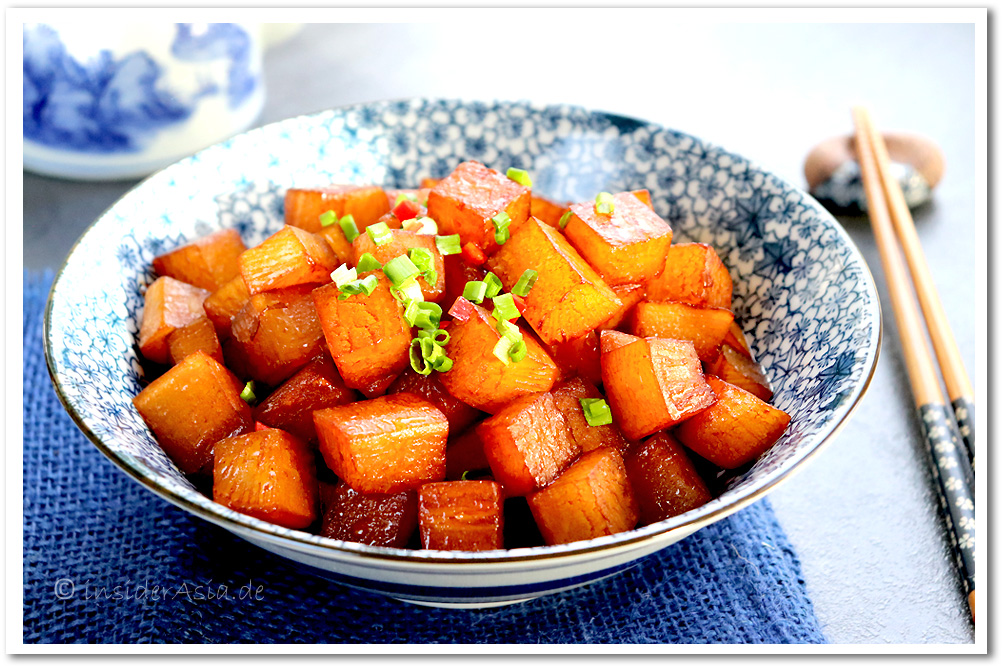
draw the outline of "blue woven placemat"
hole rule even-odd
[[[120,472],[82,435],[63,410],[50,384],[42,350],[42,314],[51,276],[24,275],[24,572],[24,643],[245,642],[388,643],[825,643],[803,584],[798,559],[766,500],[751,506],[650,557],[628,571],[592,585],[508,607],[470,611],[417,607],[333,584],[241,540],[162,501]]]

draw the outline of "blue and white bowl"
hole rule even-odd
[[[47,361],[60,398],[81,429],[116,465],[161,497],[256,544],[347,585],[435,606],[488,606],[519,601],[578,586],[624,570],[634,562],[755,501],[809,460],[837,431],[864,392],[874,370],[880,335],[880,304],[865,261],[835,220],[811,197],[744,159],[689,135],[638,120],[573,107],[419,99],[358,105],[275,123],[237,136],[155,174],[122,198],[83,235],[54,282],[45,320]],[[145,288],[153,281],[153,257],[218,229],[236,227],[248,244],[256,244],[282,225],[284,189],[332,183],[374,183],[394,188],[413,186],[424,176],[444,176],[464,159],[476,159],[501,170],[513,165],[529,170],[537,193],[561,200],[593,199],[596,192],[648,188],[657,212],[674,225],[674,241],[700,241],[715,246],[735,280],[733,308],[776,391],[774,403],[793,417],[787,433],[755,465],[728,481],[724,492],[709,504],[674,518],[614,536],[556,546],[473,553],[375,548],[289,530],[232,511],[201,495],[167,458],[130,402],[142,385],[135,343]]]

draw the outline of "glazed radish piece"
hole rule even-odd
[[[214,445],[213,500],[239,512],[292,529],[302,529],[312,524],[317,517],[318,501],[318,485],[314,468],[313,454],[302,441],[285,432],[275,429],[264,429],[220,440]]]
[[[204,351],[218,362],[224,364],[223,352],[213,324],[207,317],[201,317],[187,325],[173,331],[167,338],[169,353],[169,360],[172,365],[177,364],[193,352],[198,351]]]
[[[313,411],[320,409],[352,403],[358,399],[357,394],[346,386],[328,355],[325,351],[317,356],[273,392],[254,409],[254,418],[257,422],[286,431],[307,443],[317,443],[317,434],[313,419]]]
[[[431,403],[408,393],[403,393],[315,411],[314,417],[321,453],[328,467],[355,490],[366,493],[394,493],[414,488],[423,483],[441,481],[445,479],[445,456],[448,428],[446,417]]]
[[[531,176],[518,168],[501,172],[468,160],[443,179],[423,181],[421,188],[387,190],[373,185],[290,189],[286,196],[286,225],[250,249],[235,231],[219,232],[157,257],[153,266],[160,275],[147,290],[138,343],[144,358],[171,366],[134,398],[134,405],[169,457],[189,476],[214,475],[213,499],[239,512],[290,528],[309,529],[329,538],[371,546],[469,552],[572,542],[623,532],[698,508],[712,500],[707,484],[723,470],[745,466],[766,452],[786,430],[791,417],[770,405],[771,388],[731,310],[732,278],[711,245],[672,242],[672,226],[657,215],[647,190],[606,193],[574,205],[534,195]]]
[[[245,385],[223,366],[204,352],[196,351],[143,389],[132,402],[155,435],[163,449],[185,474],[207,473],[212,469],[214,443],[218,440],[253,430],[252,410],[240,396]]]
[[[601,200],[573,204],[570,208],[571,214],[564,227],[565,235],[578,252],[598,271],[608,285],[636,284],[649,280],[661,272],[665,264],[666,253],[672,241],[672,230],[668,224],[634,194],[625,192],[609,195],[609,205],[605,209]]]
[[[212,292],[219,289],[239,274],[239,257],[246,248],[237,230],[222,230],[185,246],[155,258],[152,265],[159,276],[167,276]]]
[[[500,412],[480,424],[477,429],[487,459],[495,479],[504,486],[506,494],[514,496],[524,495],[549,484],[581,453],[581,448],[573,439],[551,393],[539,393],[517,399]]]
[[[404,548],[417,527],[418,519],[418,495],[414,489],[392,494],[367,494],[356,491],[342,481],[331,489],[331,497],[325,506],[321,534],[332,539],[382,547]]]
[[[646,525],[675,516],[703,505],[712,500],[708,488],[681,444],[666,432],[659,432],[644,442],[633,446],[624,457],[627,474],[639,503],[642,524]]]
[[[730,310],[732,295],[732,281],[728,271],[713,248],[706,244],[696,243],[672,244],[667,251],[664,268],[659,275],[647,283],[648,299],[654,301],[677,301],[701,307],[718,307]]]
[[[321,215],[331,210],[338,219],[350,214],[361,230],[374,223],[390,210],[387,195],[380,186],[336,185],[316,188],[292,188],[286,191],[284,206],[286,224],[315,233],[319,232],[322,227],[320,220]]]
[[[527,497],[531,511],[546,542],[553,545],[595,538],[633,529],[639,520],[639,507],[627,475],[622,457],[616,448],[609,447],[595,450],[585,454],[547,487]]]
[[[206,315],[201,303],[209,296],[209,292],[169,277],[160,277],[147,288],[144,298],[144,306],[138,341],[139,349],[145,357],[158,363],[167,363],[169,358],[168,337],[177,329],[188,325]]]
[[[418,514],[422,548],[432,550],[481,551],[504,548],[503,535],[503,496],[501,487],[493,481],[449,481],[422,485],[418,490]]]
[[[675,431],[676,437],[687,447],[716,465],[725,469],[737,468],[758,458],[770,448],[784,433],[790,421],[790,417],[787,413],[768,404],[746,391],[710,375],[707,380],[717,399],[711,406],[682,423]]]

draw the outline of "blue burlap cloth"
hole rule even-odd
[[[58,401],[48,377],[42,347],[42,314],[51,276],[26,275],[24,293],[24,434],[23,457],[24,507],[24,606],[23,637],[24,643],[290,642],[329,643],[825,643],[806,592],[797,557],[766,500],[759,502],[650,557],[628,571],[592,585],[508,607],[470,611],[417,607],[333,584],[166,503],[119,471],[79,432]]]

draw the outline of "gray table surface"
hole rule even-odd
[[[976,232],[975,31],[971,24],[845,24],[680,24],[670,15],[636,23],[630,32],[607,29],[603,45],[579,49],[559,27],[525,19],[518,24],[526,45],[515,63],[509,50],[484,45],[481,32],[436,25],[314,24],[268,52],[264,61],[268,99],[258,124],[349,103],[414,96],[572,103],[648,119],[705,138],[760,163],[795,184],[804,184],[801,161],[812,146],[824,137],[851,132],[850,105],[868,103],[880,128],[916,131],[935,139],[945,153],[947,170],[933,203],[915,214],[919,235],[968,369],[977,384],[986,370],[976,370],[976,253],[987,248]],[[972,643],[975,634],[949,558],[947,538],[930,484],[892,312],[886,307],[881,355],[871,386],[852,418],[813,463],[768,496],[800,557],[808,589],[825,634],[835,643]],[[42,177],[24,172],[24,264],[27,269],[57,268],[83,229],[136,182],[82,183]],[[877,251],[865,219],[843,218],[843,223],[873,270],[884,305],[889,303]]]

